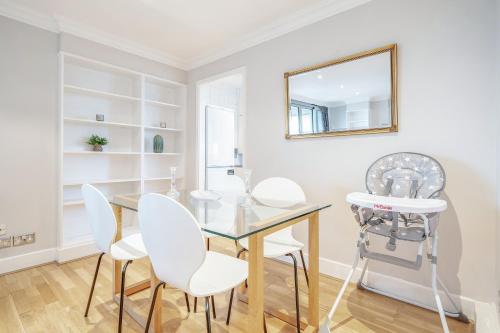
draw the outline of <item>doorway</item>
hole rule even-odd
[[[234,174],[235,168],[243,167],[244,163],[245,93],[245,72],[244,67],[236,70],[224,73],[197,83],[198,138],[197,142],[198,152],[198,188],[206,190],[217,190],[221,191],[228,190],[230,185],[226,176]]]

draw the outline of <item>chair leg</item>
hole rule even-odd
[[[207,251],[210,251],[210,238],[207,238]]]
[[[121,333],[122,329],[123,313],[124,297],[125,281],[125,275],[128,265],[133,262],[130,260],[125,263],[126,264],[122,267],[121,282],[120,302],[119,309],[119,316],[118,329],[118,333]]]
[[[358,248],[355,257],[354,262],[336,298],[333,306],[328,314],[327,318],[328,319],[323,322],[322,327],[323,330],[320,330],[320,332],[330,332],[328,326],[333,317],[347,287],[358,264],[360,256],[360,251],[358,246]]]
[[[304,258],[303,251],[301,250],[299,251],[302,263],[305,276],[307,285],[309,288],[309,283],[308,272],[306,264]]]
[[[145,329],[145,333],[148,333],[151,321],[152,316],[154,309],[156,301],[158,290],[162,285],[165,286],[165,282],[161,282],[155,287],[149,312],[147,322]]]
[[[294,266],[294,276],[295,292],[295,296],[296,316],[296,322],[297,332],[300,333],[301,328],[300,321],[300,309],[299,298],[298,277],[298,268],[297,261],[294,255],[292,254],[286,254],[292,258]]]
[[[233,298],[234,294],[234,287],[231,291],[229,304],[228,308],[228,312],[226,321],[226,325],[229,325],[231,313],[232,307]]]
[[[264,317],[263,320],[264,318],[263,323],[264,329],[264,333],[267,333],[267,328],[265,315],[262,316]]]
[[[211,333],[211,327],[210,310],[210,297],[205,297],[205,315],[206,319],[207,333]]]
[[[190,306],[189,299],[187,293],[184,293],[185,297],[186,304],[188,313],[190,312]]]
[[[369,260],[368,258],[364,258],[364,263],[363,267],[362,272],[358,281],[357,286],[358,289],[364,289],[363,286],[363,282],[364,276],[366,273],[367,268],[368,266]]]
[[[195,297],[194,300],[194,309],[193,310],[195,314],[197,311],[197,297]]]
[[[214,296],[211,296],[212,308],[213,316],[215,320],[216,318],[216,312],[215,305]]]
[[[432,269],[432,289],[440,318],[442,326],[444,333],[449,333],[449,329],[447,324],[446,317],[444,311],[438,291],[437,286],[437,253],[438,235],[436,230],[432,238],[432,256],[431,263]]]
[[[101,260],[103,256],[106,253],[101,253],[98,258],[98,259],[93,280],[89,296],[84,317],[87,317],[93,294],[94,289],[100,266]]]
[[[240,250],[237,254],[237,258],[239,259],[241,254],[246,251],[247,251],[247,250],[243,248],[243,249]],[[248,288],[248,281],[249,280],[245,279],[245,288]]]
[[[240,250],[237,254],[237,258],[239,259],[241,254],[246,251],[247,251],[247,250],[243,248],[243,249]]]

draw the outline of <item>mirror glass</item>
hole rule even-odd
[[[395,70],[394,45],[381,51],[377,48],[376,53],[365,52],[362,56],[354,55],[352,59],[348,57],[320,66],[285,74],[287,88],[287,113],[288,129],[287,138],[329,135],[341,135],[375,133],[397,131],[397,116],[395,108]]]

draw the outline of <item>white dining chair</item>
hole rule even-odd
[[[222,192],[227,195],[227,194],[231,194],[237,196],[245,196],[245,185],[241,177],[234,175],[228,175],[224,177],[224,182],[220,184],[216,184],[211,190],[217,192]],[[210,238],[221,237],[212,233],[204,232],[203,230],[203,235],[206,240],[206,246],[208,251],[210,251]],[[212,310],[214,318],[216,318],[215,302],[212,296]],[[197,298],[194,298],[194,312],[197,313]]]
[[[299,253],[302,263],[307,284],[309,285],[308,275],[303,253],[304,244],[295,239],[292,232],[292,227],[288,227],[264,237],[264,257],[269,258],[275,258],[283,256],[288,256],[292,259],[294,266],[294,276],[296,319],[297,331],[300,332],[300,319],[297,259],[293,253]],[[273,177],[264,180],[257,184],[252,192],[252,197],[260,203],[270,207],[283,208],[289,207],[306,201],[305,195],[301,187],[290,179],[278,177]],[[238,258],[244,251],[248,251],[248,238],[243,238],[238,242],[242,248],[237,255]]]
[[[205,297],[205,313],[207,325],[207,332],[211,333],[210,312],[210,297],[231,290],[231,302],[235,287],[244,281],[248,275],[248,267],[246,262],[230,256],[206,250],[202,232],[195,218],[186,208],[176,201],[166,196],[152,193],[145,195],[140,199],[138,207],[139,223],[145,246],[150,258],[155,274],[161,282],[155,287],[147,321],[145,332],[148,332],[158,290],[162,286],[167,284],[183,291],[195,297]],[[230,315],[231,307],[229,307],[228,318]]]
[[[125,261],[121,274],[121,285],[119,311],[118,333],[122,330],[125,277],[126,270],[129,264],[134,260],[142,258],[147,256],[140,232],[136,233],[123,238],[113,244],[116,235],[117,227],[116,220],[112,208],[107,199],[98,189],[91,185],[85,184],[81,189],[88,220],[97,246],[100,252],[86,308],[85,317],[87,317],[101,261],[104,254],[110,254],[113,260]]]
[[[236,196],[245,196],[245,185],[241,177],[233,175],[228,175],[224,177],[224,184],[216,185],[212,190],[216,192],[222,192],[226,194],[232,194]],[[208,232],[202,232],[207,241],[207,250],[210,250],[210,238],[220,237],[216,235]]]

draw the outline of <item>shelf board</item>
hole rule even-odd
[[[90,124],[104,126],[124,127],[125,128],[141,128],[141,125],[124,123],[112,122],[103,121],[99,121],[87,119],[75,118],[69,117],[65,117],[64,120],[65,122],[69,122],[86,124]]]
[[[173,104],[165,102],[154,100],[147,100],[146,98],[145,103],[146,103],[159,106],[176,109],[180,109],[181,107],[181,105]]]
[[[141,178],[129,178],[125,179],[112,179],[104,180],[84,181],[72,181],[64,182],[63,186],[76,186],[86,184],[107,184],[114,183],[135,182],[140,182]]]
[[[180,153],[159,153],[149,152],[145,152],[144,155],[147,156],[179,156],[182,154]]]
[[[135,97],[131,96],[112,93],[98,90],[81,87],[73,85],[65,84],[64,87],[67,90],[94,95],[112,98],[125,100],[136,101],[140,101],[140,98]]]
[[[142,73],[122,67],[92,59],[78,55],[66,52],[61,52],[65,57],[65,64],[75,65],[86,68],[90,68],[95,70],[102,71],[110,73],[115,73],[139,79]]]
[[[171,180],[171,179],[170,175],[169,177],[156,177],[144,178],[144,181],[158,181],[167,180]],[[184,178],[179,176],[175,178],[178,179],[176,180]]]
[[[178,88],[185,87],[186,87],[186,84],[180,82],[174,81],[156,76],[149,74],[144,74],[146,81],[155,84],[160,84]]]
[[[141,154],[140,152],[113,152],[105,151],[101,152],[87,151],[65,151],[64,154],[67,155],[123,155],[125,156],[130,155],[137,156]]]
[[[65,207],[72,206],[84,205],[84,201],[82,200],[75,200],[71,201],[64,201],[63,204]]]
[[[170,128],[165,128],[153,126],[144,126],[145,129],[148,130],[168,131],[175,132],[181,132],[184,130],[180,129]]]

